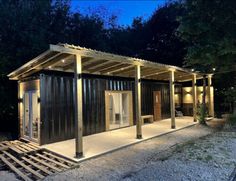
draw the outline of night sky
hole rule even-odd
[[[145,19],[149,18],[152,14],[158,7],[163,5],[165,4],[167,0],[132,0],[128,1],[124,0],[118,1],[112,0],[114,1],[105,0],[107,1],[99,1],[95,0],[91,1],[87,0],[71,0],[72,10],[73,11],[79,10],[82,14],[90,14],[96,10],[94,9],[99,9],[109,14],[115,13],[113,14],[118,15],[118,24],[126,26],[127,25],[131,25],[133,18],[138,17],[136,16],[141,16]]]

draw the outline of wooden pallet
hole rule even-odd
[[[26,142],[15,140],[17,141],[8,141],[0,142],[0,166],[8,168],[9,171],[14,172],[17,176],[23,180],[39,180],[44,178],[49,175],[59,172],[63,171],[72,167],[76,166],[76,162],[65,158],[57,154],[43,148],[41,148],[35,144],[31,142]]]

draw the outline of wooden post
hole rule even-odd
[[[138,66],[135,66],[135,102],[136,106],[135,104],[136,110],[135,110],[136,112],[136,135],[137,139],[142,139],[142,127],[141,110],[141,70],[140,65],[136,65]]]
[[[202,101],[203,111],[206,112],[206,75],[203,75],[203,90]]]
[[[75,136],[76,154],[76,158],[82,157],[83,155],[83,125],[82,108],[83,104],[82,95],[82,67],[81,56],[77,54],[75,56],[75,65],[74,63],[75,68],[74,73],[75,79],[74,83],[75,95]]]
[[[192,90],[193,104],[193,117],[195,123],[197,120],[197,93],[196,78],[196,74],[193,74],[192,85]]]
[[[171,128],[174,129],[175,129],[176,125],[175,127],[175,107],[174,92],[175,94],[174,90],[175,92],[174,77],[174,70],[170,70],[170,81],[169,79],[170,87],[170,101],[171,117]]]
[[[213,91],[211,91],[212,81],[212,75],[210,74],[206,77],[208,77],[208,86],[207,90],[208,96],[208,103],[209,115],[214,117],[214,102],[213,97],[214,99]]]

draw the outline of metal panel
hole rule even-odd
[[[69,139],[74,137],[74,107],[73,84],[73,78],[66,76],[58,76],[46,75],[42,74],[40,77],[41,103],[41,113],[42,117],[41,122],[41,144],[44,144],[62,140]]]
[[[41,74],[40,78],[41,88],[41,115],[42,123],[41,144],[44,144],[69,139],[74,137],[74,101],[73,78],[73,74],[57,75],[52,73],[51,75],[47,74]],[[87,74],[83,76],[83,134],[88,135],[105,131],[105,90],[119,90],[123,91],[127,90],[131,90],[134,98],[134,79],[130,78],[125,78],[104,76],[92,75]],[[153,91],[161,91],[162,101],[162,118],[170,118],[169,99],[169,85],[167,81],[162,83],[148,80],[142,80],[142,102],[141,100],[142,107],[142,115],[153,114]],[[133,99],[133,110],[134,125],[135,123],[135,99]]]

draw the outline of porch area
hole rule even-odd
[[[171,123],[171,119],[166,119],[152,123],[143,125],[142,128],[143,135],[143,139],[136,139],[136,126],[133,126],[119,129],[100,133],[87,136],[83,137],[83,157],[79,158],[75,158],[75,139],[72,139],[45,145],[41,147],[52,151],[79,162],[105,154],[127,146],[141,142],[152,138],[173,132],[196,124],[198,123],[193,121],[193,117],[183,116],[185,117],[176,117],[176,129],[171,129],[170,125]]]

